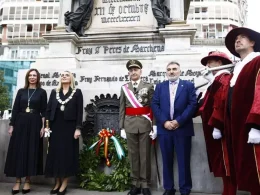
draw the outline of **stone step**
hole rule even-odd
[[[67,192],[67,194],[72,195],[125,195],[127,194],[127,190],[126,192],[102,192],[92,191],[88,191],[81,189],[69,186]],[[42,185],[31,185],[31,191],[30,195],[47,195],[51,189],[52,186]],[[0,195],[3,195],[10,194],[12,188],[14,184],[12,183],[0,183]],[[202,193],[196,192],[198,193],[192,193],[189,195],[219,195],[221,194]],[[163,193],[163,191],[152,190],[152,195],[162,195]],[[247,195],[247,193],[240,192],[237,194],[242,195]],[[176,193],[176,195],[181,195],[178,193]]]

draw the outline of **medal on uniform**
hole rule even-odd
[[[60,108],[61,111],[64,111],[65,109],[65,105],[61,105]]]

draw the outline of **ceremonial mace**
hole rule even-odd
[[[199,71],[201,72],[205,70],[208,70],[209,72],[212,71],[220,70],[232,68],[236,65],[234,64],[228,64],[226,65],[221,66],[210,68],[204,68]],[[195,88],[196,90],[208,84],[208,82],[206,82],[197,86],[195,86]]]

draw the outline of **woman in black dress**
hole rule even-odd
[[[43,174],[43,141],[45,114],[46,109],[47,105],[47,95],[45,90],[41,88],[40,79],[40,75],[37,69],[30,69],[27,73],[25,79],[25,87],[18,90],[13,107],[12,111],[12,115],[10,123],[9,132],[10,136],[11,136],[6,160],[4,173],[5,173],[7,177],[16,177],[16,183],[12,190],[12,194],[17,194],[20,190],[21,178],[26,176],[24,185],[22,192],[25,194],[30,192],[30,176],[40,175]]]
[[[79,167],[78,163],[79,155],[79,141],[78,139],[81,134],[81,129],[83,113],[83,98],[81,90],[75,88],[75,81],[73,76],[70,72],[66,71],[61,74],[59,86],[57,89],[52,90],[48,104],[46,112],[46,120],[49,120],[51,133],[50,136],[48,153],[46,162],[45,173],[45,177],[51,177],[55,178],[56,183],[54,188],[49,192],[52,194],[58,193],[59,194],[65,194],[66,192],[68,177],[76,175]]]

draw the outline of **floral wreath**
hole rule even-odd
[[[80,175],[79,173],[80,185],[81,187],[88,190],[101,191],[124,191],[129,189],[130,183],[130,166],[129,162],[127,158],[125,158],[125,152],[127,155],[127,146],[126,141],[116,134],[114,130],[106,129],[102,129],[98,134],[98,136],[90,138],[87,142],[93,145],[85,144],[80,154]],[[111,174],[105,174],[103,168],[101,168],[105,166],[112,167],[112,171]],[[113,140],[113,144],[109,144],[109,140]]]

